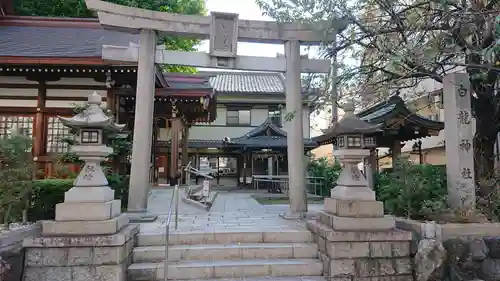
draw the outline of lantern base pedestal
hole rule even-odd
[[[343,217],[335,215],[325,212],[318,212],[319,221],[322,223],[337,231],[379,231],[391,229],[395,228],[395,220],[392,216],[372,217]]]
[[[73,235],[77,236],[106,235],[114,234],[118,232],[129,223],[129,219],[124,213],[118,216],[108,220],[82,221],[42,221],[41,226],[42,224],[41,236],[69,236]]]
[[[84,203],[78,202],[70,202],[60,203],[56,205],[55,216],[55,221],[94,221],[109,220],[120,215],[121,211],[121,200],[113,200],[106,202],[93,202],[89,203],[85,202]]]
[[[331,190],[331,198],[334,198],[342,200],[355,201],[375,201],[375,192],[369,188],[365,186],[349,186],[339,185]]]
[[[74,203],[99,203],[108,202],[114,200],[114,191],[108,186],[92,186],[86,187],[76,186],[65,192],[65,198],[64,202],[67,203],[71,202]]]
[[[357,218],[361,217],[368,218],[375,218],[384,216],[384,210],[383,203],[378,201],[369,201],[347,200],[343,200],[332,198],[325,198],[324,203],[324,211],[341,217],[348,217]]]

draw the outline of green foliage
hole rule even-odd
[[[447,199],[446,175],[445,170],[441,167],[429,165],[414,165],[405,158],[401,158],[395,161],[395,169],[390,173],[381,173],[377,175],[375,189],[378,200],[384,202],[384,206],[387,213],[395,216],[421,220],[429,219],[430,220],[438,218],[444,212],[448,210]]]
[[[28,220],[31,221],[55,219],[55,205],[64,201],[64,193],[73,187],[74,179],[46,179],[44,180],[38,180],[33,182],[33,190],[30,207],[28,213]],[[109,185],[115,192],[115,198],[121,200],[122,204],[122,209],[126,209],[128,201],[128,185],[129,181],[128,176],[124,176],[117,174],[112,174],[107,176],[107,178]]]
[[[73,185],[74,179],[46,179],[44,180],[38,180],[33,183],[32,203],[29,209],[28,216],[29,221],[33,221],[54,219],[55,215],[55,205],[64,201],[64,193],[70,189]]]
[[[32,144],[32,139],[16,132],[12,132],[12,136],[0,139],[0,223],[6,225],[15,220],[21,220],[26,221],[26,211],[32,189],[32,178],[34,174],[32,156],[30,152]]]
[[[95,17],[94,13],[86,8],[85,0],[46,0],[42,1],[36,0],[13,0],[14,7],[16,14],[24,16],[66,17],[75,18],[88,18]],[[206,15],[205,0],[106,0],[109,2],[122,5],[158,11],[173,13],[193,15]],[[194,51],[200,40],[194,39],[169,36],[161,39],[168,50]],[[172,72],[184,72],[193,73],[196,71],[194,68],[181,66],[164,66],[165,70]]]
[[[324,178],[323,183],[319,188],[319,190],[316,190],[316,194],[323,196],[329,196],[331,189],[336,186],[336,182],[340,174],[341,168],[340,164],[336,163],[332,163],[325,157],[317,159],[310,159],[307,167],[308,175],[312,177],[320,177]]]

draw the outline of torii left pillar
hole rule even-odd
[[[129,196],[127,210],[131,221],[152,221],[158,217],[147,213],[147,204],[149,191],[151,187],[150,178],[150,168],[153,122],[155,87],[155,62],[156,34],[154,30],[142,29],[140,32],[140,43],[139,52],[135,113],[130,177]]]

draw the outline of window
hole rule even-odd
[[[347,147],[350,148],[360,148],[361,146],[361,137],[347,137]]]
[[[23,116],[0,116],[0,138],[8,137],[12,134],[12,130],[17,130],[19,133],[32,138],[33,132],[33,117]]]
[[[69,128],[65,127],[57,117],[52,116],[47,118],[47,139],[46,141],[47,153],[63,153],[69,151],[69,144],[64,140],[69,138],[73,139],[75,137],[71,133]]]
[[[269,120],[270,118],[271,123],[277,126],[282,126],[281,114],[281,110],[278,108],[270,108],[268,114]]]
[[[249,109],[246,109],[242,110],[227,110],[226,121],[227,121],[227,125],[250,125],[250,111]]]
[[[95,144],[99,144],[99,131],[95,130],[90,131],[86,130],[83,130],[81,133],[81,143]]]

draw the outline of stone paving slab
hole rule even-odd
[[[230,230],[243,231],[255,231],[260,232],[268,230],[286,229],[305,230],[305,225],[304,221],[285,220],[278,215],[284,212],[288,209],[288,205],[262,205],[253,198],[251,191],[247,193],[240,192],[236,193],[226,192],[221,192],[218,196],[209,212],[198,209],[179,201],[178,229],[174,230],[174,223],[175,217],[173,212],[170,228],[172,232],[179,231],[183,231],[222,232]],[[153,189],[150,195],[148,209],[152,213],[158,215],[158,220],[151,223],[141,223],[140,228],[142,233],[159,232],[165,233],[165,223],[170,202],[173,195],[173,188],[169,188],[160,189]],[[310,204],[309,207],[313,214],[321,210],[323,206],[322,204]],[[178,190],[182,193],[184,189]]]

